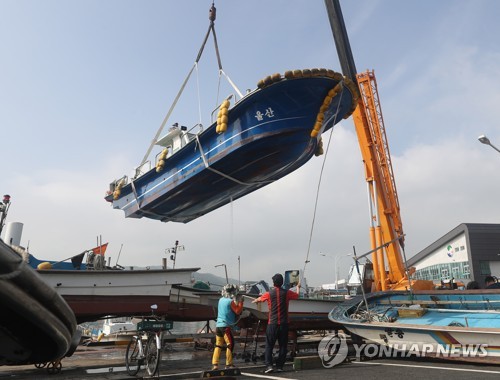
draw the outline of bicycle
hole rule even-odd
[[[125,356],[126,368],[129,375],[134,376],[138,373],[142,365],[145,364],[147,371],[150,376],[154,376],[158,370],[161,356],[162,334],[166,327],[168,322],[157,318],[153,315],[148,317],[143,317],[143,320],[137,324],[138,334],[132,337],[127,347]]]

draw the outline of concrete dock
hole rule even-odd
[[[478,365],[422,359],[398,359],[352,360],[329,369],[324,368],[317,356],[305,350],[304,354],[294,359],[304,358],[297,367],[301,370],[296,369],[291,361],[286,364],[284,372],[264,374],[264,364],[259,358],[256,363],[242,359],[240,355],[236,355],[235,365],[241,370],[241,375],[237,379],[319,379],[337,378],[356,379],[376,379],[399,378],[403,375],[412,379],[425,379],[434,378],[460,380],[469,380],[474,376],[479,376],[483,379],[497,379],[500,375],[500,366]],[[122,345],[114,346],[88,347],[80,346],[73,356],[62,360],[62,371],[57,374],[48,374],[46,368],[36,368],[32,366],[0,366],[0,379],[27,379],[52,380],[99,379],[115,380],[140,378],[148,379],[147,373],[144,368],[134,377],[127,375],[124,358],[126,347]],[[163,379],[199,379],[203,371],[210,369],[212,352],[205,350],[195,350],[193,344],[183,343],[169,345],[162,355],[159,375],[154,378]],[[235,353],[240,353],[240,346]],[[263,347],[259,347],[259,354]]]

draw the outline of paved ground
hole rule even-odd
[[[241,369],[242,375],[237,379],[280,379],[284,380],[319,379],[337,378],[342,379],[385,379],[407,377],[411,379],[417,379],[428,380],[434,378],[460,380],[469,380],[474,377],[484,379],[498,379],[500,375],[500,366],[466,364],[453,362],[439,362],[428,359],[381,359],[365,361],[354,361],[336,366],[330,369],[320,368],[295,371],[288,362],[283,373],[272,373],[268,375],[263,373],[264,367],[261,361],[256,364],[238,359],[234,363]],[[124,347],[79,348],[73,357],[64,359],[62,372],[55,375],[48,375],[45,369],[36,369],[32,366],[0,367],[0,379],[26,379],[53,380],[98,379],[117,380],[134,378],[127,375],[124,363]],[[191,346],[173,346],[173,350],[163,353],[159,379],[199,379],[202,371],[210,367],[211,352],[194,350]],[[147,378],[145,370],[141,370],[136,378]]]

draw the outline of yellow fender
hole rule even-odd
[[[324,118],[324,113],[328,110],[333,100],[333,98],[341,91],[342,85],[340,81],[333,89],[329,90],[328,94],[325,97],[319,111],[317,115],[316,121],[311,132],[310,136],[313,138],[317,137],[321,130],[323,124]],[[321,72],[326,74],[328,70],[324,69],[314,69],[310,71],[316,70],[316,75]],[[317,156],[323,153],[321,153],[315,155]],[[322,147],[320,151],[322,152]]]
[[[271,78],[273,82],[278,82],[282,80],[281,74],[280,73],[276,73],[272,75]]]
[[[51,263],[47,262],[44,262],[40,263],[37,267],[37,269],[42,270],[48,270],[52,269],[52,267]]]
[[[230,101],[226,99],[222,102],[218,113],[216,125],[216,133],[218,134],[226,132],[227,128],[228,120],[228,112],[230,105]],[[270,81],[271,80],[271,76],[265,78],[269,80]],[[264,83],[265,79],[263,82]]]
[[[120,197],[121,193],[121,188],[122,188],[124,184],[124,180],[122,179],[118,184],[113,193],[113,199],[116,200]]]

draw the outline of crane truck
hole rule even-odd
[[[340,6],[339,0],[324,0],[327,10],[343,74],[357,84],[356,93],[358,94],[357,105],[352,115],[362,156],[369,200],[370,224],[369,231],[371,250],[371,261],[361,265],[360,273],[352,267],[347,283],[349,292],[354,293],[361,285],[366,292],[376,291],[414,289],[419,290],[429,290],[435,288],[432,281],[411,279],[413,268],[407,270],[405,266],[404,237],[400,208],[389,148],[374,71],[357,73]]]

